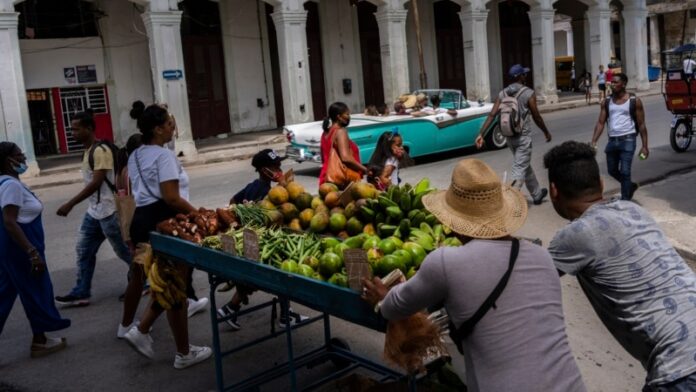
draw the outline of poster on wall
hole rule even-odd
[[[76,71],[78,83],[97,83],[96,65],[76,65]]]
[[[64,67],[64,76],[66,83],[71,84],[75,84],[76,82],[76,75],[75,68],[73,67]]]

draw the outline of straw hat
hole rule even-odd
[[[411,94],[402,94],[398,99],[399,101],[403,103],[405,108],[409,109],[414,107],[417,103],[417,98],[415,95]]]
[[[426,209],[434,215],[445,225],[449,227],[455,232],[469,237],[485,239],[503,237],[514,232],[524,224],[527,214],[527,202],[524,196],[519,191],[501,183],[499,178],[493,170],[482,161],[475,159],[466,159],[459,162],[453,170],[451,183],[448,189],[431,193],[423,197],[423,203]]]

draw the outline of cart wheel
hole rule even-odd
[[[485,140],[486,145],[494,149],[501,149],[505,147],[507,143],[507,139],[502,133],[499,125],[497,125],[486,135]]]
[[[682,119],[677,121],[676,125],[670,130],[670,142],[671,146],[675,152],[683,152],[687,150],[691,142],[692,136],[692,132],[691,128],[685,120]]]
[[[349,344],[344,340],[340,338],[334,338],[336,337],[330,339],[330,343],[334,346],[343,349],[347,351],[351,351]],[[351,361],[345,359],[332,357],[331,360],[334,365],[339,369],[345,368],[351,364]]]

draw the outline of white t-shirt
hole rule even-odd
[[[390,178],[391,184],[396,185],[400,184],[399,183],[399,178],[398,174],[399,168],[399,162],[396,158],[392,157],[391,157],[387,159],[385,163],[385,167],[388,166],[393,166],[394,168],[391,174]]]
[[[0,208],[10,205],[19,206],[17,222],[23,224],[30,223],[42,213],[43,206],[40,200],[33,194],[18,180],[10,176],[4,175],[0,175]]]
[[[132,192],[135,198],[136,206],[145,206],[156,202],[162,198],[160,187],[160,183],[175,180],[179,180],[179,190],[180,196],[187,201],[189,197],[189,180],[188,176],[172,151],[166,148],[154,145],[143,145],[130,155],[128,163],[128,173],[132,186]],[[142,173],[142,177],[136,163],[136,158]]]
[[[696,65],[696,61],[692,59],[688,58],[683,61],[683,72],[686,74],[692,74]]]
[[[97,146],[94,150],[93,156],[94,170],[106,170],[106,179],[102,183],[99,191],[95,191],[89,198],[89,204],[87,212],[91,217],[98,220],[106,218],[114,214],[116,210],[113,193],[109,187],[106,181],[107,180],[114,184],[114,158],[110,148],[106,146]],[[84,183],[87,184],[91,182],[93,177],[93,171],[89,165],[89,148],[83,153],[82,172]]]

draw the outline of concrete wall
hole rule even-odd
[[[325,90],[328,107],[332,103],[338,101],[346,103],[353,112],[363,112],[365,105],[360,43],[357,11],[356,7],[351,7],[348,1],[319,1],[319,7]],[[352,80],[352,93],[344,94],[342,82],[343,78]]]
[[[239,133],[276,127],[275,108],[271,66],[269,55],[265,7],[264,3],[253,0],[224,0],[219,3],[221,16],[227,90],[232,133]],[[262,99],[265,104],[263,108],[257,107],[257,99]]]
[[[673,12],[664,14],[664,22],[665,50],[681,45],[681,40],[684,21],[684,11],[679,12]],[[686,28],[684,36],[684,44],[691,43],[696,43],[696,19],[689,18],[689,11],[686,14]]]
[[[63,67],[73,67],[79,65],[96,65],[97,75],[97,83],[104,83],[105,79],[104,72],[104,60],[101,42],[98,37],[90,38],[56,39],[28,40],[19,40],[26,89],[61,87],[77,86],[77,83],[71,84],[66,81],[63,71]]]
[[[104,41],[105,48],[102,55],[105,60],[105,81],[108,89],[113,131],[117,143],[124,144],[130,135],[137,132],[135,120],[130,118],[129,114],[133,101],[142,100],[146,105],[153,102],[153,89],[148,44],[145,28],[140,15],[130,2],[124,1],[102,0],[97,3],[99,7],[107,15],[100,19],[100,27]]]
[[[554,31],[555,51],[555,56],[568,56],[567,33],[561,30],[559,31]]]

